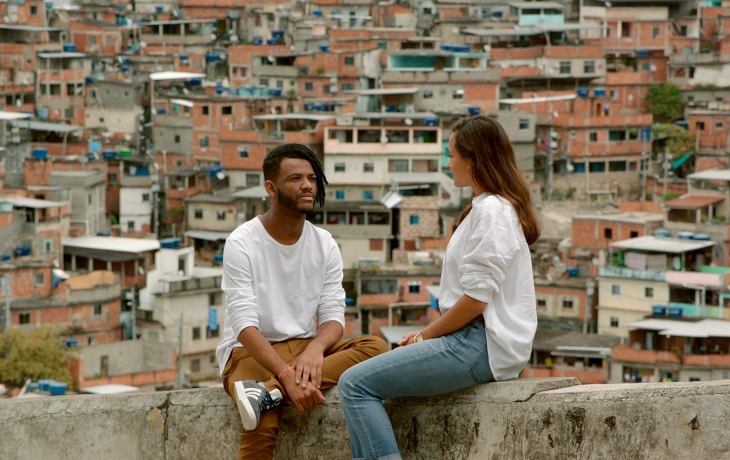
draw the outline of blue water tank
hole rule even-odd
[[[159,240],[161,248],[170,249],[175,249],[180,248],[181,244],[181,239],[179,238],[167,238]]]
[[[652,306],[652,315],[655,316],[665,316],[667,312],[667,307],[662,305],[656,305]]]
[[[48,392],[49,390],[50,384],[55,382],[54,380],[50,379],[42,379],[38,381],[38,383],[40,391]]]
[[[636,50],[636,57],[648,57],[649,55],[649,51],[647,50]]]
[[[452,51],[457,52],[463,53],[467,53],[471,51],[471,47],[468,45],[452,45]]]
[[[98,233],[97,231],[97,236],[104,237],[109,237],[111,236],[111,232],[109,231],[99,231]]]
[[[322,12],[319,10],[316,10],[312,11],[313,16],[317,17],[321,17],[322,16]]]
[[[40,390],[39,389],[39,383],[37,382],[32,382],[28,385],[27,390],[28,392],[32,392]]]
[[[583,98],[588,97],[590,93],[590,89],[586,87],[580,87],[578,88],[577,89],[577,94],[578,96]]]
[[[66,392],[68,386],[67,383],[54,381],[54,382],[49,384],[49,391],[52,396],[57,396],[64,395]]]
[[[688,121],[683,120],[679,120],[675,122],[675,125],[681,127],[685,129],[688,129],[689,126]]]
[[[280,97],[282,94],[282,89],[280,88],[269,88],[268,92],[270,96],[276,97]]]
[[[117,4],[116,7],[117,11],[123,11],[124,9],[124,5],[122,4]]]
[[[425,118],[424,121],[424,125],[426,126],[433,127],[438,126],[439,120],[438,118]]]
[[[476,106],[469,106],[468,109],[469,116],[474,116],[479,115],[481,111],[480,107]]]
[[[78,346],[78,340],[73,338],[66,338],[62,340],[66,345],[67,348],[77,348]]]
[[[346,298],[345,301],[346,307],[354,306],[355,302],[355,299],[351,298]]]
[[[279,39],[273,38],[269,39],[267,39],[266,42],[267,45],[275,45],[279,44]]]
[[[205,59],[207,63],[209,63],[216,62],[221,60],[220,56],[218,53],[214,53],[212,54],[206,54]]]
[[[696,233],[690,238],[693,240],[704,241],[708,241],[711,239],[709,234]]]
[[[595,97],[604,97],[606,94],[606,89],[604,88],[595,88],[593,92]]]
[[[106,149],[108,150],[104,150],[102,154],[104,159],[110,160],[116,158],[117,154],[116,150],[110,149]]]
[[[34,147],[32,151],[32,157],[36,159],[43,160],[47,159],[48,151],[48,149],[43,147]]]
[[[16,257],[23,257],[30,256],[32,251],[32,250],[31,246],[20,246],[16,247],[15,252]]]
[[[330,45],[328,44],[324,45],[319,45],[319,48],[321,52],[329,52],[330,50]]]
[[[579,269],[576,267],[566,267],[568,268],[566,270],[570,278],[577,277],[579,273]]]
[[[73,43],[64,43],[62,46],[62,51],[65,52],[76,52],[77,48],[75,44]]]
[[[88,76],[84,78],[86,86],[87,85],[91,85],[95,83],[93,77],[88,77]]]
[[[214,263],[219,265],[223,263],[223,254],[215,254],[214,259]]]
[[[255,37],[251,40],[251,44],[254,45],[258,46],[263,44],[263,39],[260,37]]]
[[[666,238],[670,237],[671,234],[670,234],[669,230],[661,228],[660,229],[656,229],[653,234],[655,237],[660,238]]]
[[[693,238],[694,234],[693,232],[683,231],[677,233],[677,237],[680,239],[689,240]]]
[[[155,12],[158,13],[162,13],[164,10],[163,6],[156,6],[155,8]]]
[[[446,51],[453,51],[453,46],[449,44],[443,44],[441,45],[440,46],[441,50]]]
[[[3,253],[4,254],[0,254],[0,261],[6,261],[11,260],[12,257],[11,254]]]
[[[670,317],[677,318],[681,318],[683,314],[683,308],[681,307],[672,307],[671,305],[668,309],[668,316]]]
[[[497,18],[501,18],[503,16],[503,12],[501,11],[496,11],[492,12],[492,17]]]
[[[194,78],[192,79],[188,79],[184,80],[184,84],[187,86],[201,86],[202,84],[202,79],[198,78]]]
[[[385,111],[388,112],[396,112],[397,110],[397,105],[386,105],[385,107]]]
[[[281,30],[271,30],[272,38],[276,39],[280,39],[283,38],[284,32]]]

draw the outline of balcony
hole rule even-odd
[[[124,186],[143,187],[147,187],[151,186],[152,182],[152,177],[149,175],[130,175],[124,174],[121,179],[121,186],[126,187]]]
[[[422,154],[441,155],[441,130],[435,127],[431,128],[409,128],[405,127],[381,128],[373,127],[351,128],[325,128],[325,153],[334,154]]]
[[[213,289],[220,289],[222,277],[218,276],[217,277],[197,278],[191,278],[186,280],[174,281],[168,283],[168,293],[173,293],[191,291]]]
[[[671,302],[667,305],[653,305],[656,307],[665,307],[671,317],[698,318],[707,318],[724,319],[726,309],[719,306],[706,306]]]
[[[622,278],[640,280],[666,282],[666,271],[662,270],[643,270],[614,266],[606,266],[602,267],[599,267],[599,277]]]
[[[620,361],[642,363],[648,363],[653,364],[657,363],[680,364],[680,358],[678,354],[672,352],[649,350],[635,349],[628,345],[619,345],[613,348],[612,357],[613,361]]]
[[[67,302],[70,304],[79,304],[86,305],[102,303],[120,297],[121,291],[119,280],[111,271],[95,271],[90,273],[71,277],[65,283],[70,286],[67,295]]]
[[[720,355],[716,354],[702,355],[688,355],[683,356],[682,363],[686,366],[711,367],[730,367],[730,355]]]

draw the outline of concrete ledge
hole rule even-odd
[[[385,403],[405,459],[636,459],[692,458],[697,459],[730,459],[730,381],[661,384],[579,385],[574,378],[524,379],[485,385],[439,397],[398,399]],[[236,459],[241,422],[230,398],[220,388],[117,396],[73,396],[0,403],[0,432],[3,438],[0,459],[27,460],[42,458],[65,459]],[[326,393],[327,401],[302,417],[290,405],[285,411],[276,452],[278,459],[349,459],[349,442],[336,388]]]

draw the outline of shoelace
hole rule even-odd
[[[262,392],[263,398],[260,403],[260,413],[267,411],[279,405],[279,400],[275,401],[272,398],[268,390]]]

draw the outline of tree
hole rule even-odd
[[[667,137],[666,144],[673,158],[677,158],[693,151],[694,147],[694,142],[691,137],[688,130],[679,126],[672,124],[665,124],[663,125],[654,125],[653,130],[656,137]]]
[[[0,382],[16,386],[22,386],[27,379],[37,380],[42,379],[51,379],[73,385],[70,369],[70,357],[65,350],[65,345],[59,339],[57,327],[49,326],[43,326],[29,333],[16,328],[7,329],[0,337]]]
[[[681,91],[676,85],[667,82],[659,84],[650,84],[646,98],[646,105],[649,112],[652,113],[655,122],[662,123],[672,122],[683,117],[685,104]]]

